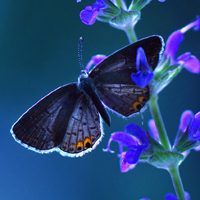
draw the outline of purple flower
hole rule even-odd
[[[199,112],[194,115],[191,110],[187,110],[183,112],[181,116],[179,128],[182,132],[186,132],[188,129],[188,135],[189,139],[194,140],[199,140],[200,142],[200,112]]]
[[[156,141],[160,142],[159,136],[155,122],[153,119],[150,119],[148,122],[149,131],[151,135]]]
[[[96,65],[102,61],[107,58],[107,56],[100,54],[96,54],[98,55],[93,56],[89,62],[87,64],[85,68],[86,71],[89,72],[89,68],[90,69],[92,65]]]
[[[200,141],[200,112],[199,112],[195,114],[194,118],[193,118],[189,127],[188,133],[189,131],[189,138],[190,136],[193,140],[197,140]]]
[[[110,151],[108,152],[113,153],[115,152],[110,149],[110,145],[111,141],[114,141],[119,143],[119,150],[120,154],[117,156],[120,157],[120,166],[121,172],[126,172],[131,169],[135,167],[135,166],[139,160],[140,156],[145,149],[149,146],[149,140],[146,134],[142,129],[142,128],[137,125],[133,123],[132,123],[125,126],[124,132],[116,132],[112,134],[108,142],[107,148],[103,151]],[[128,148],[127,152],[122,151],[124,146]]]
[[[84,10],[82,12],[81,10],[80,17],[82,22],[87,25],[91,25],[95,22],[99,12],[100,12],[101,9],[105,8],[106,5],[104,0],[96,0],[98,1],[91,6],[86,6]]]
[[[120,10],[119,8],[114,5],[112,1],[108,0],[96,0],[96,3],[93,3],[92,6],[86,6],[84,10],[82,10],[80,14],[80,18],[83,23],[87,25],[91,25],[94,24],[97,18],[102,21],[108,21],[112,18],[118,14],[119,14]]]
[[[187,128],[189,125],[194,116],[195,115],[191,112],[193,111],[187,110],[183,112],[181,116],[180,121],[179,130],[183,132],[184,132],[188,129]]]
[[[139,47],[137,50],[136,62],[136,66],[137,72],[131,74],[131,77],[133,81],[136,84],[141,87],[146,87],[152,79],[153,79],[154,75],[152,71],[149,67],[145,53],[142,47]]]
[[[165,198],[165,200],[178,200],[174,194],[170,193],[168,193]],[[189,193],[185,192],[184,191],[186,199],[186,200],[190,200],[190,198]],[[149,200],[151,199],[144,198],[142,199],[139,200]]]
[[[188,149],[194,148],[192,149],[199,151],[200,149],[199,140],[200,142],[200,112],[199,112],[194,115],[191,110],[187,110],[182,113],[180,120],[179,130],[174,143],[174,146],[176,146],[182,143],[181,140],[185,141],[183,139],[186,133],[188,135],[187,138],[185,145],[183,144],[180,146],[184,147],[184,145],[187,149],[189,146],[187,145],[191,145],[195,144],[195,148],[194,146],[192,146]],[[186,156],[189,152],[186,151]],[[177,147],[176,148],[177,150]]]
[[[165,198],[165,200],[178,200],[174,194],[170,193],[168,193]],[[190,198],[189,193],[185,192],[184,191],[186,199],[186,200],[190,200]]]
[[[198,59],[194,56],[190,54],[192,53],[187,52],[175,59],[179,46],[184,38],[184,33],[188,31],[189,29],[194,28],[194,30],[199,30],[200,26],[200,17],[198,16],[196,21],[193,22],[187,25],[181,29],[174,32],[170,35],[167,41],[166,46],[164,53],[165,56],[170,59],[170,64],[172,65],[177,64],[182,65],[189,71],[193,73],[199,73],[200,71],[200,63]]]

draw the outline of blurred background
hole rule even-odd
[[[80,158],[63,157],[56,152],[42,155],[29,150],[16,143],[10,133],[11,126],[27,109],[42,97],[59,86],[76,81],[80,71],[77,54],[78,40],[80,36],[84,37],[83,54],[83,63],[86,64],[92,56],[99,53],[108,55],[129,43],[124,32],[114,29],[107,24],[97,21],[93,26],[86,26],[79,20],[79,13],[87,5],[91,5],[95,0],[83,0],[78,5],[75,0],[61,0],[57,1],[39,0],[0,0],[0,7],[0,119],[0,200],[17,200],[21,199],[32,200],[76,199],[85,200],[131,199],[136,200],[146,197],[152,200],[162,200],[168,192],[174,192],[170,176],[167,171],[157,169],[147,164],[139,163],[136,168],[126,173],[121,173],[117,156],[118,150],[118,145],[113,143],[111,148],[115,150],[115,154],[105,153],[101,150],[106,147],[111,132],[122,131],[127,123],[134,122],[141,125],[141,115],[124,120],[115,114],[110,113],[112,119],[111,128],[104,124],[105,136],[96,149]],[[194,0],[187,1],[183,0],[167,1],[163,3],[154,0],[143,9],[141,19],[135,29],[139,39],[154,34],[161,34],[165,41],[171,33],[196,19],[196,15],[200,14],[200,1]],[[186,109],[190,109],[195,113],[200,110],[200,76],[189,72],[183,69],[181,73],[159,96],[159,103],[165,125],[171,142],[173,142],[177,131],[181,113]],[[200,176],[199,169],[200,153],[192,151],[180,167],[180,171],[185,190],[189,192],[192,200],[200,200],[199,184]],[[179,49],[178,55],[188,51],[200,58],[200,31],[196,32],[192,30],[185,34],[185,38]],[[151,116],[148,107],[143,114],[144,122],[143,128],[147,129],[146,125]]]

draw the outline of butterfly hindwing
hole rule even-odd
[[[103,103],[111,109],[122,115],[127,117],[132,114],[140,111],[141,109],[149,99],[149,87],[147,86],[143,88],[139,87],[133,82],[131,78],[131,74],[136,72],[136,53],[138,48],[141,47],[144,49],[147,59],[149,66],[154,70],[157,65],[159,59],[163,44],[162,38],[159,36],[150,36],[152,37],[145,38],[127,46],[112,54],[95,67],[90,73],[89,77],[91,78],[98,94]]]
[[[149,90],[148,86],[143,88],[140,87],[136,85],[128,84],[101,84],[103,85],[98,85],[96,88],[101,100],[111,109],[124,116],[127,117],[134,113],[139,112],[140,110],[145,104],[149,98]]]
[[[84,154],[84,153],[92,150],[99,143],[102,133],[100,118],[99,114],[95,106],[91,100],[91,99],[86,97],[86,95],[82,95],[77,102],[73,112],[70,117],[63,141],[62,142],[58,147],[62,150],[61,154],[73,157],[76,156],[80,156]]]

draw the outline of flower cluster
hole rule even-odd
[[[108,143],[107,148],[103,151],[108,151],[114,153],[110,148],[111,141],[119,142],[119,150],[120,166],[121,172],[126,172],[134,167],[140,161],[144,162],[145,161],[159,168],[163,168],[167,169],[171,167],[174,163],[179,165],[184,158],[188,154],[188,150],[192,149],[199,150],[200,142],[200,111],[194,115],[191,111],[186,110],[181,116],[179,128],[174,145],[171,152],[167,150],[161,145],[156,127],[155,122],[151,119],[148,124],[149,128],[149,133],[144,131],[141,127],[136,124],[132,123],[127,125],[126,126],[123,132],[116,132],[112,134]],[[123,147],[125,147],[129,150],[123,151]],[[187,154],[184,153],[187,151]]]
[[[187,25],[181,29],[174,32],[170,35],[166,43],[166,47],[164,51],[163,56],[161,60],[156,68],[154,72],[154,78],[153,93],[157,93],[157,94],[172,81],[175,76],[180,72],[183,67],[192,73],[196,73],[196,74],[200,73],[200,63],[198,59],[189,52],[187,52],[176,58],[176,55],[179,47],[184,38],[184,33],[192,28],[194,28],[194,30],[199,30],[200,26],[200,17],[197,17],[197,20]]]
[[[151,2],[151,0],[132,0],[129,6],[127,6],[126,2],[123,0],[96,0],[96,3],[93,3],[92,6],[86,6],[84,10],[80,12],[80,18],[83,23],[87,25],[91,25],[95,23],[96,19],[97,20],[108,23],[115,28],[122,30],[124,30],[129,38],[129,41],[132,42],[136,41],[136,36],[134,32],[134,27],[140,18],[141,14],[141,9]],[[164,2],[166,0],[159,0],[160,2]]]
[[[118,17],[125,23],[127,23],[127,18],[123,19],[122,18],[121,14],[125,11],[127,15],[131,16],[130,21],[134,22],[135,23],[134,17],[135,18],[133,13],[139,11],[148,4],[152,0],[132,0],[128,8],[124,0],[119,1],[115,0],[96,0],[96,4],[94,2],[92,6],[86,6],[84,10],[80,13],[80,18],[83,23],[87,25],[91,25],[95,23],[96,19],[100,20],[98,21],[108,22],[112,24],[112,22],[116,20],[114,19]],[[164,2],[166,0],[159,0],[160,2]],[[119,23],[115,25],[119,26]]]
[[[108,151],[112,153],[114,153],[115,152],[110,149],[110,145],[111,141],[114,141],[119,143],[119,148],[120,154],[117,156],[120,157],[120,164],[121,172],[126,172],[130,169],[134,168],[134,167],[139,160],[140,157],[142,153],[146,151],[150,147],[150,143],[147,134],[143,131],[141,127],[136,124],[132,123],[125,126],[124,132],[116,132],[112,134],[108,143],[107,148],[103,151]],[[123,150],[123,147],[127,147],[128,149],[125,153]]]
[[[178,200],[174,194],[170,193],[168,193],[165,198],[165,200]],[[184,192],[186,200],[190,200],[190,198],[189,193],[185,192],[185,194]],[[144,198],[142,199],[139,200],[149,200],[151,199]]]
[[[131,78],[134,83],[140,87],[145,87],[148,85],[151,91],[150,104],[152,115],[154,119],[149,120],[148,124],[149,130],[145,132],[139,125],[132,123],[126,125],[124,131],[113,133],[109,139],[107,148],[103,150],[114,154],[110,147],[112,141],[119,143],[119,154],[118,154],[121,172],[127,172],[135,167],[138,162],[146,162],[156,167],[168,170],[173,178],[174,169],[177,177],[178,175],[178,167],[190,152],[193,149],[199,152],[200,148],[200,112],[197,112],[195,115],[189,110],[184,111],[180,119],[180,124],[172,148],[167,136],[166,131],[164,127],[157,103],[157,94],[166,87],[181,71],[184,68],[192,73],[199,74],[200,72],[200,63],[198,59],[189,52],[187,52],[177,57],[178,49],[184,38],[185,33],[192,28],[195,30],[200,30],[200,17],[198,16],[196,20],[190,23],[184,27],[172,33],[167,40],[163,55],[154,71],[153,72],[148,64],[146,55],[142,47],[138,47],[136,55],[136,72],[131,74]],[[124,0],[98,0],[91,6],[86,6],[84,10],[80,13],[80,17],[83,23],[87,25],[91,25],[95,23],[96,19],[105,22],[118,29],[125,30],[130,42],[138,40],[134,31],[134,27],[140,18],[142,8],[146,6],[152,0],[132,0],[128,8]],[[103,55],[95,55],[89,62],[86,67],[87,72],[92,65],[96,65],[107,57]],[[190,199],[189,194],[185,192],[181,185],[176,192],[179,199]],[[169,193],[165,199],[168,200],[178,200],[174,195]],[[160,2],[164,2],[166,0],[159,0]],[[149,199],[141,199],[145,200]]]

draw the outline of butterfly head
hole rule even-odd
[[[87,74],[86,70],[81,70],[80,74],[78,78],[78,86],[82,81],[83,83],[83,80],[88,78],[88,72]]]

